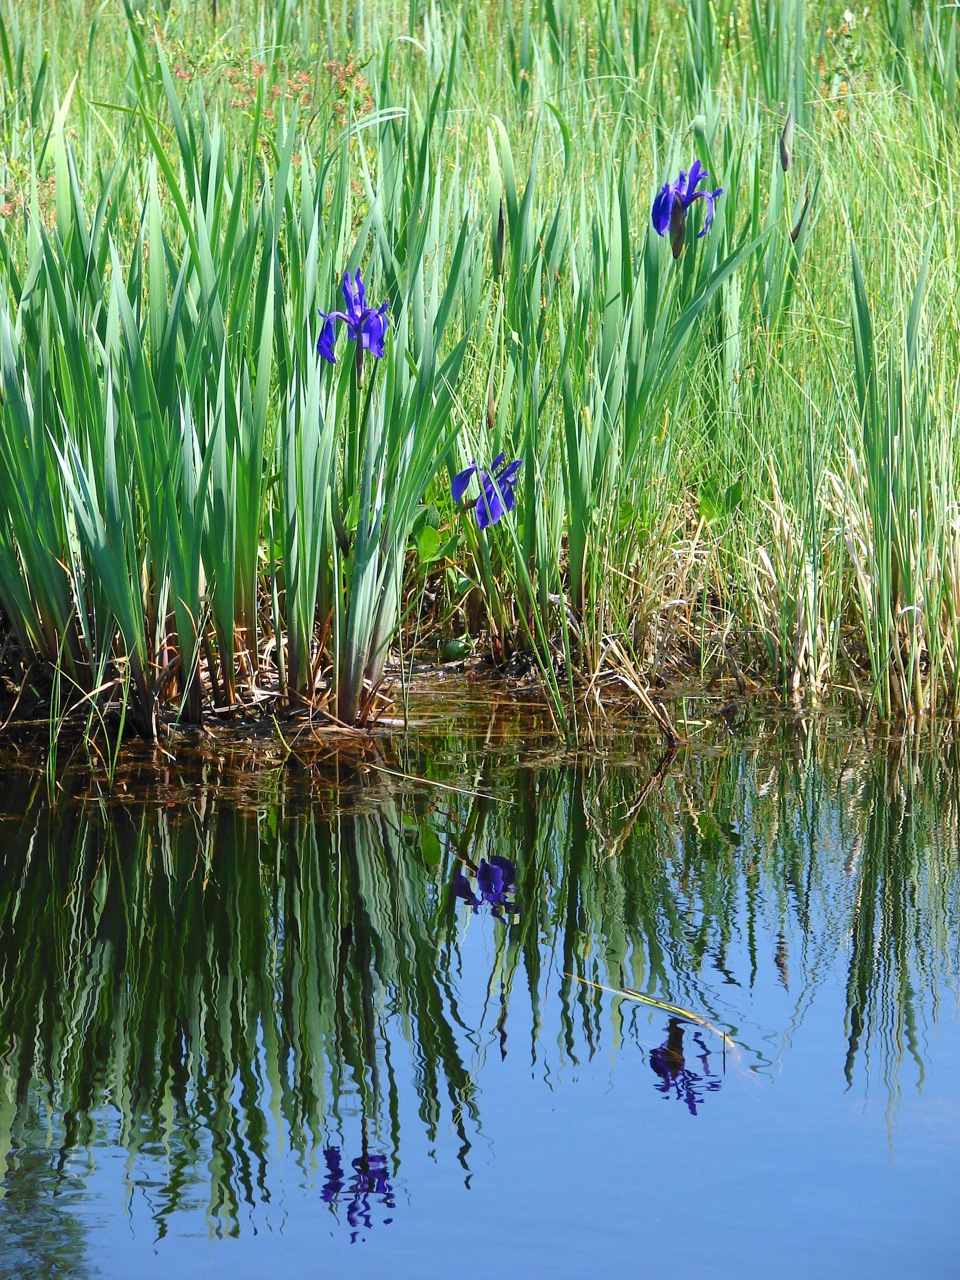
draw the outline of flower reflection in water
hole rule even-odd
[[[471,883],[464,871],[458,868],[454,875],[453,894],[469,903],[475,913],[483,903],[489,904],[493,915],[502,921],[504,911],[509,915],[517,911],[515,904],[507,901],[507,896],[515,893],[516,877],[515,863],[500,855],[494,855],[488,860],[481,860],[478,869],[467,863],[468,868],[476,878],[478,891],[474,892]]]
[[[336,1147],[325,1148],[323,1153],[327,1174],[321,1194],[322,1200],[333,1208],[345,1201],[347,1221],[351,1231],[351,1243],[357,1243],[361,1229],[370,1229],[373,1225],[372,1204],[379,1204],[391,1211],[395,1206],[394,1192],[390,1181],[386,1155],[374,1152],[365,1152],[351,1162],[352,1175],[347,1182],[343,1171],[341,1151]],[[383,1217],[384,1226],[393,1222],[392,1217]]]
[[[654,1087],[666,1097],[675,1097],[684,1102],[692,1115],[696,1115],[698,1106],[703,1104],[706,1093],[719,1091],[722,1080],[710,1070],[709,1052],[699,1030],[693,1033],[693,1043],[699,1051],[695,1056],[701,1065],[699,1073],[687,1067],[683,1047],[684,1026],[680,1018],[670,1017],[667,1029],[667,1039],[650,1052],[650,1066],[659,1078]]]

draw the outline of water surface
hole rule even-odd
[[[662,759],[652,747],[621,737],[586,759],[527,749],[495,718],[463,735],[427,734],[387,748],[372,763],[269,757],[243,767],[225,751],[122,772],[113,788],[76,776],[51,799],[45,784],[6,772],[0,826],[0,1275],[583,1276],[955,1276],[960,1271],[957,764],[950,752],[773,724],[741,740]]]

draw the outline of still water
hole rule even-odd
[[[46,784],[4,771],[0,825],[0,1276],[403,1276],[954,1277],[960,1274],[960,1029],[958,1015],[960,766],[949,752],[780,725],[664,760],[650,746],[617,739],[579,760],[525,747],[495,720],[463,737],[433,733],[383,748],[371,767],[341,758],[233,758],[228,751],[121,769],[112,788],[76,777],[51,799]]]

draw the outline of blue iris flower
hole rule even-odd
[[[513,490],[522,459],[518,459],[508,464],[504,461],[506,454],[502,452],[494,460],[490,472],[483,470],[476,462],[454,477],[451,488],[451,492],[454,502],[459,504],[474,472],[478,475],[481,487],[481,495],[475,504],[477,523],[481,530],[496,523],[515,506],[516,498]]]
[[[705,236],[712,222],[716,198],[723,194],[723,187],[711,191],[698,191],[697,187],[709,176],[709,172],[703,169],[699,160],[695,160],[689,172],[681,171],[675,182],[664,184],[654,201],[652,209],[652,223],[658,235],[664,236],[669,229],[674,258],[679,257],[684,241],[686,217],[687,211],[696,200],[703,199],[708,204],[703,226],[697,238]]]
[[[318,311],[323,322],[317,344],[317,352],[323,359],[336,364],[334,349],[335,337],[335,321],[339,320],[347,325],[349,339],[358,343],[361,351],[368,350],[378,359],[384,356],[386,335],[389,323],[386,314],[390,302],[385,301],[377,308],[367,307],[365,290],[358,268],[352,280],[349,271],[345,272],[342,287],[346,310],[328,313]]]

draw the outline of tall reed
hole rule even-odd
[[[233,0],[190,24],[175,11],[77,10],[57,26],[31,8],[5,6],[0,24],[0,485],[8,518],[0,529],[0,617],[10,678],[87,699],[100,710],[120,693],[141,732],[155,737],[169,720],[278,700],[361,725],[377,714],[398,651],[425,634],[534,666],[564,734],[578,736],[580,691],[599,694],[612,680],[642,702],[668,674],[723,673],[806,700],[854,687],[868,711],[888,718],[957,707],[955,511],[956,229],[904,216],[931,203],[949,209],[956,183],[957,15],[896,5],[815,29],[806,5],[688,5],[685,24],[665,24],[662,5],[588,4],[573,30],[562,6],[460,16],[378,5],[362,15],[336,6],[329,18]],[[352,360],[319,364],[320,311],[334,310],[344,273],[358,271],[391,320],[384,356],[355,387]],[[485,533],[449,500],[452,475],[503,453],[520,462],[516,508]],[[650,216],[656,192],[698,160],[721,191],[708,231],[703,201],[690,203],[681,239],[657,235]],[[857,246],[853,305],[838,266]],[[420,606],[407,636],[402,605],[416,585]],[[438,539],[427,561],[417,540],[428,520]]]

